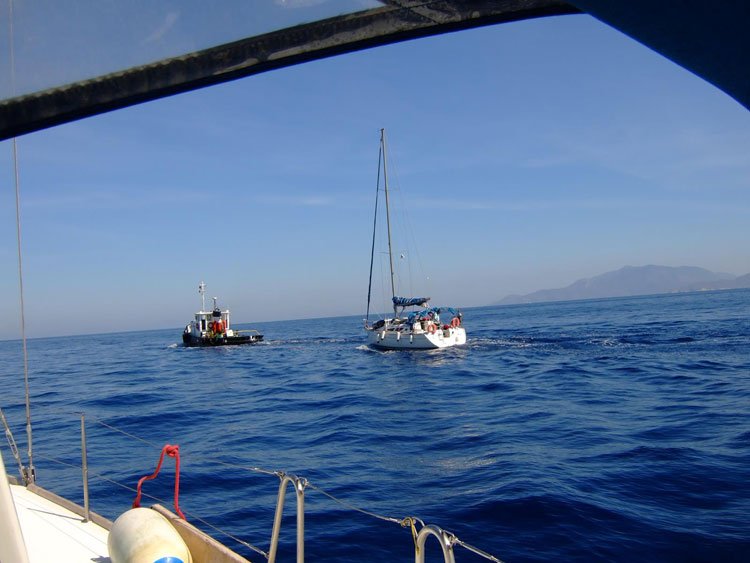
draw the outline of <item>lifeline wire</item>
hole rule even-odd
[[[411,528],[413,535],[414,531],[414,522],[418,522],[422,528],[426,525],[420,518],[409,516],[400,519],[375,513],[358,507],[348,502],[338,498],[304,479],[306,487],[312,488],[335,502],[352,510],[377,519]],[[471,552],[495,563],[503,563],[503,561],[488,553],[461,540],[452,533],[444,530],[452,536],[452,544],[461,546]],[[193,458],[209,460],[215,463],[228,467],[266,474],[279,476],[285,472],[267,470],[256,467],[250,467],[224,462],[198,455]],[[264,556],[269,557],[266,553],[258,548],[206,522],[202,519],[187,512],[191,517]],[[112,430],[147,444],[161,448],[153,443],[116,428],[101,421],[92,419],[96,422]],[[102,479],[109,481],[133,491],[136,490],[98,475]],[[149,497],[163,503],[166,502],[155,497]],[[64,465],[71,465],[64,462],[58,462]]]
[[[454,543],[461,546],[470,551],[476,554],[496,563],[502,563],[504,562],[488,553],[462,541],[454,536]]]
[[[92,421],[97,423],[107,428],[119,433],[156,448],[160,450],[162,446],[139,437],[119,429],[107,424],[100,420],[96,419],[91,419]]]
[[[413,522],[418,522],[422,528],[425,526],[425,522],[416,517],[407,517],[400,519],[381,515],[362,509],[342,500],[323,490],[308,481],[307,486],[319,492],[334,501],[350,509],[372,517],[393,523],[396,523],[404,527],[410,526],[414,532]],[[476,554],[496,563],[503,563],[501,560],[492,555],[461,540],[453,534],[449,532],[453,539],[452,543],[460,546]]]
[[[308,481],[308,486],[326,496],[332,500],[350,509],[372,517],[393,523],[401,524],[407,519],[400,519],[392,517],[380,515],[379,514],[362,509],[354,505],[340,499],[309,482]],[[415,517],[414,519],[419,521],[423,525],[425,524]]]
[[[197,455],[191,455],[195,459],[207,459],[220,465],[256,472],[269,475],[276,475],[277,472],[257,467],[242,466],[228,463]],[[139,441],[155,448],[161,449],[161,446],[153,442],[144,439],[114,427],[98,419],[90,419],[94,422],[111,430],[119,433]]]
[[[192,519],[198,521],[217,532],[218,532],[263,556],[267,559],[268,557],[267,553],[261,549],[211,524],[202,518],[188,511],[182,511]],[[124,484],[100,474],[93,472],[89,472],[89,476],[93,477],[112,484],[133,493],[138,493],[137,489],[128,485]],[[39,454],[38,457],[69,468],[78,469],[78,466],[53,457]],[[167,500],[152,495],[145,492],[141,495],[163,505],[169,504]]]

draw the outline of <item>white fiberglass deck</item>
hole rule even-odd
[[[83,522],[83,518],[68,510],[18,485],[9,485],[19,519],[30,563],[84,563],[89,562],[106,563],[110,561],[107,547],[108,531],[93,522]]]

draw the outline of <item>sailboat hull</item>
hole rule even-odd
[[[420,350],[439,349],[466,344],[466,330],[462,327],[450,327],[446,329],[439,329],[434,332],[413,332],[406,330],[384,329],[368,329],[368,344],[377,349],[400,350],[405,349]]]

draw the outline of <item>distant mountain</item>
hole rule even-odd
[[[719,280],[711,283],[706,283],[699,287],[697,286],[690,286],[683,289],[686,291],[713,290],[724,289],[729,289],[750,288],[750,273],[741,276],[735,277],[732,279]]]
[[[750,274],[737,277],[731,274],[714,272],[698,267],[673,267],[649,265],[637,267],[628,266],[590,278],[578,280],[565,288],[540,290],[526,295],[511,295],[493,304],[513,304],[629,296],[691,291],[742,288],[750,287]]]

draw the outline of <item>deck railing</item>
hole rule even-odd
[[[415,563],[425,563],[425,546],[430,536],[436,537],[440,545],[445,563],[455,563],[454,547],[459,546],[483,558],[496,563],[503,563],[500,559],[459,539],[452,533],[434,525],[424,523],[421,519],[412,516],[397,518],[382,515],[355,506],[310,483],[307,479],[280,471],[272,471],[255,467],[240,466],[212,460],[222,465],[269,475],[275,475],[280,480],[269,549],[267,553],[263,550],[222,530],[191,514],[191,518],[226,536],[266,558],[269,563],[275,563],[278,550],[282,519],[287,490],[290,484],[294,487],[296,502],[296,541],[297,563],[303,563],[305,555],[304,539],[305,533],[305,489],[309,487],[350,510],[410,529],[414,544]],[[86,422],[84,413],[75,413],[80,416],[81,436],[81,465],[83,485],[84,507],[77,510],[85,520],[109,522],[90,511],[89,502],[89,472],[87,460]],[[109,429],[158,448],[158,445],[118,429],[100,420],[94,421]],[[103,476],[94,474],[97,477],[134,492],[133,488]],[[54,462],[71,467],[70,463],[46,456],[39,456]],[[145,495],[160,503],[165,501],[150,495]]]

